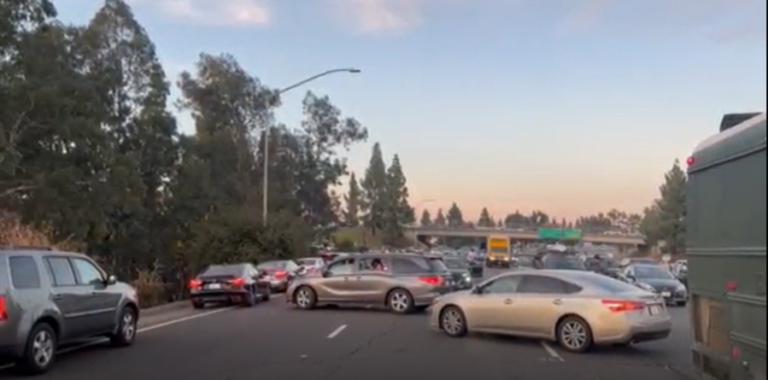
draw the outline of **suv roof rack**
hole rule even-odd
[[[52,251],[57,250],[53,247],[47,246],[42,246],[22,245],[8,245],[4,246],[0,246],[0,250],[25,250]]]

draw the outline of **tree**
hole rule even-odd
[[[685,251],[685,240],[686,192],[687,176],[680,166],[679,161],[676,160],[669,172],[665,173],[665,181],[660,188],[660,198],[658,202],[659,220],[659,231],[669,252],[673,254],[679,253]]]
[[[464,225],[463,215],[457,204],[454,202],[449,209],[447,215],[447,223],[448,227],[452,227],[455,228],[459,227],[463,227]]]
[[[387,201],[387,170],[383,158],[380,143],[375,143],[372,149],[371,157],[361,186],[363,193],[363,223],[374,235],[385,228],[386,224]]]
[[[484,207],[481,211],[478,221],[476,225],[479,227],[487,228],[491,228],[495,226],[495,223],[493,219],[489,213],[488,209]]]
[[[424,227],[427,227],[432,225],[431,215],[427,209],[423,210],[422,215],[420,221],[420,225]]]
[[[659,188],[660,198],[654,201],[652,205],[646,208],[639,226],[640,231],[649,245],[655,245],[663,242],[663,251],[675,254],[684,252],[685,248],[686,185],[687,178],[677,159],[671,168],[665,175],[665,181]]]
[[[504,225],[508,228],[512,229],[519,228],[526,228],[529,224],[528,218],[524,215],[517,209],[515,212],[506,216],[504,220]]]
[[[349,187],[347,195],[345,196],[346,204],[346,210],[344,214],[345,225],[354,227],[359,225],[359,208],[361,199],[361,192],[355,174],[351,173],[349,181]]]
[[[436,216],[433,222],[433,225],[437,227],[446,227],[447,225],[447,221],[442,210],[443,209],[438,209],[437,215]]]
[[[55,245],[64,243],[93,257],[119,276],[129,280],[138,277],[153,284],[139,283],[139,297],[149,305],[185,293],[183,280],[212,262],[254,261],[302,254],[336,222],[340,211],[340,197],[332,191],[347,172],[344,150],[368,137],[366,129],[353,118],[345,117],[329,98],[308,92],[304,98],[302,125],[289,127],[277,122],[272,111],[281,104],[277,93],[241,67],[232,55],[201,54],[192,71],[182,73],[176,83],[181,95],[177,106],[192,115],[196,132],[190,136],[179,135],[167,101],[171,90],[152,40],[123,0],[107,0],[87,25],[65,25],[57,20],[54,6],[47,0],[2,1],[0,13],[0,196],[0,213],[45,233]],[[269,153],[268,225],[261,220],[263,163]],[[264,139],[269,139],[270,152],[264,152]],[[383,168],[380,183],[386,181]]]

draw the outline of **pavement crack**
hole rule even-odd
[[[366,349],[374,345],[377,341],[382,339],[389,335],[394,330],[398,322],[398,317],[392,317],[389,324],[377,334],[373,335],[359,345],[357,345],[344,356],[336,360],[336,365],[324,375],[321,379],[325,380],[334,377],[344,366],[347,361]]]

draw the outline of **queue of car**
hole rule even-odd
[[[287,303],[303,311],[325,306],[377,307],[400,315],[428,309],[430,326],[452,337],[461,337],[474,332],[530,337],[556,341],[567,351],[583,352],[596,345],[623,345],[666,338],[672,326],[665,304],[685,303],[686,293],[657,266],[647,263],[631,263],[621,269],[625,280],[589,270],[583,261],[561,252],[551,252],[538,256],[528,266],[515,259],[512,270],[476,284],[474,279],[483,275],[484,257],[480,252],[445,251],[441,252],[348,253],[293,260],[274,260],[257,264],[237,263],[208,266],[189,281],[190,303],[198,309],[215,304],[251,306],[270,299],[274,293],[284,292]],[[97,264],[84,255],[45,250],[0,249],[0,272],[11,276],[0,275],[0,359],[11,358],[20,370],[32,374],[44,373],[53,365],[57,346],[75,339],[106,336],[117,346],[130,346],[135,338],[140,308],[135,289],[106,274]],[[78,301],[85,292],[100,302],[88,301],[89,311]]]

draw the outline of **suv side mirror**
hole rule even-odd
[[[117,282],[117,277],[114,275],[108,275],[107,279],[106,280],[106,284],[109,285],[115,285]]]

